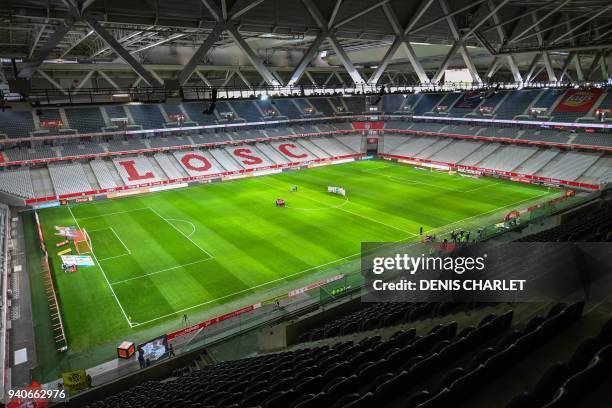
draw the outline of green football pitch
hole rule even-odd
[[[493,215],[496,223],[508,212],[548,198],[560,192],[540,187],[489,178],[478,179],[416,169],[410,166],[384,161],[372,160],[322,167],[131,197],[41,210],[40,217],[46,244],[53,256],[52,266],[70,349],[87,350],[105,342],[132,338],[140,330],[156,328],[166,321],[179,322],[182,315],[196,316],[199,312],[260,294],[275,287],[293,288],[305,278],[312,278],[358,257],[362,241],[417,241],[420,225],[427,231],[475,224]],[[55,235],[54,226],[74,226],[86,229],[91,238],[95,267],[80,268],[76,273],[63,273],[55,244],[64,238]],[[327,186],[343,186],[347,192],[347,197],[327,193]],[[276,208],[276,198],[286,199],[287,208]],[[298,192],[289,192],[295,184]]]

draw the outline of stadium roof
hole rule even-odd
[[[596,72],[598,64],[605,64],[612,45],[612,3],[608,0],[451,0],[130,0],[1,0],[0,5],[0,56],[25,59],[23,77],[31,77],[45,60],[56,59],[87,64],[126,61],[132,56],[135,62],[127,61],[146,83],[164,82],[164,78],[156,78],[139,69],[135,64],[187,65],[188,69],[177,76],[185,84],[199,65],[216,66],[250,66],[258,75],[246,77],[244,82],[296,83],[302,76],[305,67],[341,67],[343,81],[377,82],[387,71],[403,73],[411,81],[439,80],[446,67],[469,67],[474,80],[489,77],[498,70],[515,79],[535,76],[538,68],[548,71],[550,79],[558,79],[558,71],[566,71],[577,57],[587,73]],[[275,68],[294,68],[285,76],[276,73]],[[107,44],[110,37],[124,52]],[[62,69],[46,65],[42,68],[58,71]]]

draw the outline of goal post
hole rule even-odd
[[[82,230],[77,230],[73,238],[73,241],[75,246],[76,252],[80,255],[92,252],[91,241],[89,235],[85,229],[80,229]]]

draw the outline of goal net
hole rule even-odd
[[[80,255],[92,252],[91,251],[91,241],[86,229],[77,230],[73,238],[76,252]]]
[[[346,196],[346,191],[344,188],[336,186],[329,186],[328,185],[327,190],[330,193],[337,194],[342,196]]]

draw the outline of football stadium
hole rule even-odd
[[[0,383],[3,407],[395,408],[507,408],[612,407],[612,4],[607,0],[182,0],[0,0]]]

